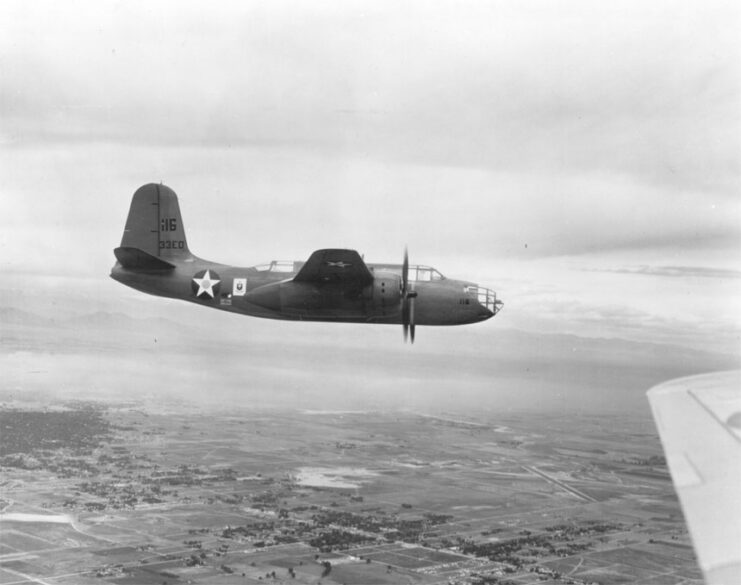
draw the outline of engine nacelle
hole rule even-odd
[[[374,273],[374,280],[372,285],[366,288],[365,293],[367,306],[371,307],[373,316],[380,317],[394,316],[399,314],[401,309],[401,279],[400,275],[390,272],[378,271]]]

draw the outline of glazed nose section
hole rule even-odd
[[[503,302],[497,299],[495,291],[484,287],[474,286],[469,286],[468,289],[469,294],[475,297],[481,309],[481,316],[482,320],[490,318],[497,314],[503,306]]]

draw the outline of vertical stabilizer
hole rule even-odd
[[[193,257],[189,251],[178,203],[177,196],[173,190],[163,184],[148,184],[139,188],[133,196],[121,243],[121,248],[139,250],[150,256],[169,262],[187,259]]]

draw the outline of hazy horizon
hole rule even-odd
[[[166,302],[156,316],[130,317],[121,312],[93,312],[65,317],[45,317],[20,310],[0,312],[0,318],[5,322],[0,367],[6,374],[2,399],[46,398],[55,401],[82,399],[109,403],[138,402],[160,410],[199,408],[204,412],[238,408],[282,408],[320,410],[405,410],[420,413],[452,412],[475,417],[522,411],[593,414],[621,414],[648,417],[645,390],[664,379],[741,366],[739,357],[666,345],[499,328],[494,337],[486,324],[471,327],[420,328],[426,339],[412,348],[403,344],[397,327],[338,324],[275,322],[205,310],[201,307]]]

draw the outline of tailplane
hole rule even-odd
[[[191,259],[192,255],[189,251],[178,203],[177,196],[173,190],[163,184],[148,184],[141,187],[134,193],[120,246],[114,250],[115,256],[124,268],[148,270],[159,270],[173,268],[176,262]]]

